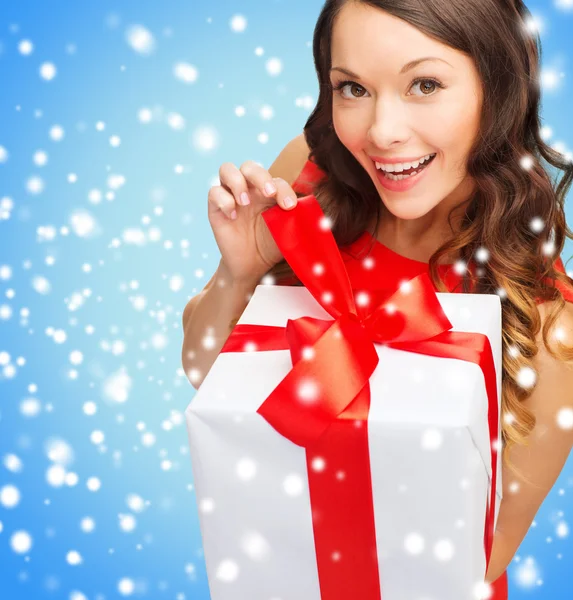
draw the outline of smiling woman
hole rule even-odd
[[[506,569],[527,532],[541,504],[553,486],[573,446],[573,431],[563,416],[573,414],[573,280],[567,276],[560,257],[566,237],[573,238],[565,219],[564,202],[573,177],[573,164],[544,142],[540,132],[539,39],[532,36],[525,22],[532,17],[521,0],[327,0],[315,27],[313,48],[320,89],[317,105],[304,127],[310,158],[294,188],[300,195],[314,194],[328,219],[352,279],[364,257],[378,258],[372,277],[395,279],[427,270],[438,292],[458,291],[500,295],[502,302],[503,342],[502,415],[503,491],[492,555],[485,581],[494,583],[492,600],[507,599]],[[292,270],[284,259],[267,273],[280,282],[297,283]],[[558,184],[553,183],[546,164],[565,174]]]

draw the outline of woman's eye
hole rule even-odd
[[[348,86],[355,86],[363,90],[364,90],[364,88],[355,82],[351,81],[342,81],[333,87],[334,91],[337,91],[343,98],[347,98],[348,97],[341,93],[343,89]],[[352,94],[352,97],[356,98],[357,97],[363,97],[361,96],[356,96]]]
[[[413,94],[419,97],[435,95],[433,90],[445,88],[437,79],[431,78],[418,78],[412,82],[410,89],[417,85],[422,84],[421,88],[422,94]],[[346,80],[333,86],[333,90],[339,93],[344,98],[350,98],[342,93],[343,89],[348,86],[350,87],[355,86],[361,90],[365,91],[365,89],[354,81]],[[360,98],[364,95],[356,95],[351,92],[351,98]]]
[[[422,96],[429,96],[434,95],[431,88],[436,89],[445,87],[437,80],[432,78],[418,78],[412,83],[412,87],[413,87],[419,84],[423,84],[420,89],[422,90]],[[428,85],[429,83],[430,90],[428,90]],[[431,93],[424,93],[429,91]]]

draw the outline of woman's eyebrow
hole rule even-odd
[[[453,65],[441,58],[437,57],[423,57],[411,61],[402,67],[400,74],[403,74],[410,70],[422,62],[427,61],[439,61],[443,62],[447,64],[453,68]],[[331,72],[336,70],[346,74],[346,75],[360,79],[361,77],[348,69],[341,67],[332,67],[330,70]]]

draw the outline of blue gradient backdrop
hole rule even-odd
[[[312,32],[322,3],[318,0],[154,1],[0,0],[0,459],[0,599],[5,600],[38,599],[103,600],[130,596],[180,600],[209,598],[183,411],[195,394],[181,367],[181,314],[187,300],[203,288],[218,264],[219,253],[207,219],[207,191],[217,182],[219,164],[253,159],[268,167],[288,140],[299,134],[318,96],[311,49]],[[572,598],[573,544],[569,532],[573,478],[571,458],[539,512],[509,569],[511,600]],[[562,152],[570,152],[573,135],[571,100],[573,8],[571,0],[537,1],[527,4],[539,22],[543,43],[543,116],[547,140]],[[573,252],[570,240],[563,255],[565,264]],[[568,202],[568,222],[573,224],[572,201]]]

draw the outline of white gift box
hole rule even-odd
[[[367,421],[380,587],[382,600],[472,600],[485,579],[484,525],[492,477],[487,395],[482,370],[472,362],[424,355],[375,344],[379,362],[370,379],[371,403]],[[256,411],[292,368],[290,350],[220,353],[185,412],[206,566],[212,600],[321,600],[311,512],[305,449],[282,436]],[[439,293],[435,294],[455,331],[485,334],[491,344],[496,372],[498,404],[501,398],[501,307],[498,295]],[[305,316],[333,320],[304,287],[258,285],[237,324],[286,326],[287,320]],[[501,454],[498,450],[495,521],[502,496]]]

